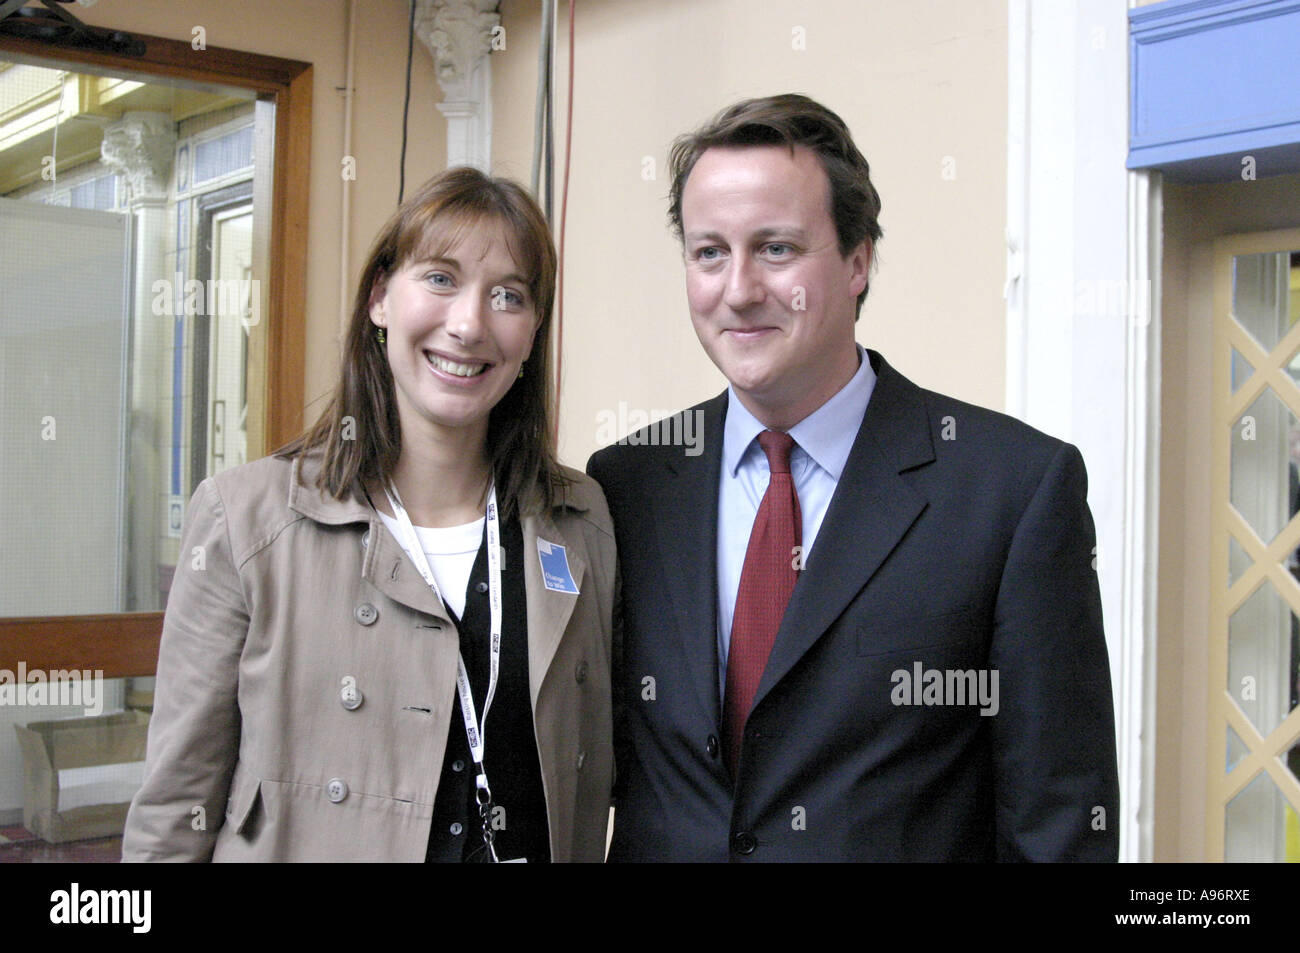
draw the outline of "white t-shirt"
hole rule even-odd
[[[442,528],[414,527],[445,604],[458,618],[463,617],[468,584],[475,560],[482,543],[485,523],[485,517],[474,522],[457,526]],[[394,538],[401,544],[403,536],[394,518],[379,511],[379,516]],[[412,556],[404,544],[402,549]]]

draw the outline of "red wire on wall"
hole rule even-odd
[[[568,196],[573,124],[575,10],[577,0],[569,0],[568,65],[566,116],[566,133],[563,184],[560,211],[560,230],[558,254],[558,279],[556,311],[556,366],[554,439],[558,448],[558,438],[560,415],[563,343],[563,310],[565,279],[565,235],[567,223],[567,200]]]

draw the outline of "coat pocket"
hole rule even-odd
[[[875,621],[859,628],[857,635],[857,655],[864,657],[949,649],[963,654],[979,644],[986,624],[982,613],[977,609],[966,608],[942,613]]]
[[[261,801],[261,780],[252,774],[238,769],[233,780],[226,810],[226,825],[237,834],[250,833],[257,807]]]

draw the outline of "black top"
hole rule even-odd
[[[530,862],[550,862],[549,833],[540,764],[537,752],[530,694],[522,529],[516,516],[501,524],[504,556],[502,575],[502,644],[497,688],[486,724],[485,767],[493,799],[491,819],[497,856],[502,861],[526,858]],[[483,859],[482,824],[477,806],[475,776],[459,701],[454,688],[446,754],[437,790],[426,858],[428,862],[456,862]],[[462,619],[456,620],[461,648],[480,720],[488,689],[490,615],[489,611],[486,531],[470,575]]]

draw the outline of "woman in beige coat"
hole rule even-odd
[[[191,501],[164,624],[144,784],[131,805],[122,846],[125,860],[601,861],[604,853],[613,771],[610,674],[615,549],[605,500],[594,481],[556,463],[552,446],[550,330],[556,264],[549,231],[535,204],[516,184],[455,168],[434,178],[397,210],[372,248],[356,297],[335,398],[312,430],[275,455],[207,479]]]

